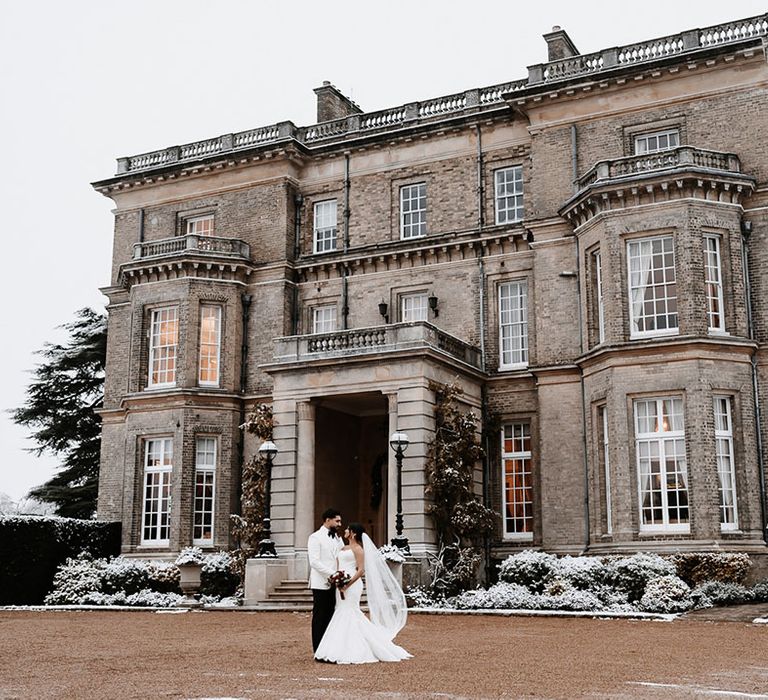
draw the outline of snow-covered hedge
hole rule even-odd
[[[175,563],[168,562],[146,561],[119,557],[112,559],[92,559],[87,554],[66,560],[54,577],[53,588],[45,599],[45,604],[73,604],[154,606],[163,607],[177,605],[181,598],[179,587],[179,570]],[[237,586],[237,578],[230,570],[231,557],[226,551],[203,556],[200,594],[218,599],[232,594]]]
[[[57,567],[69,557],[75,557],[84,550],[94,557],[109,557],[118,554],[120,549],[120,523],[72,519],[53,516],[10,516],[0,518],[0,604],[40,604],[50,589]]]
[[[768,581],[758,583],[751,591],[733,580],[744,580],[750,562],[746,554],[712,553],[679,555],[666,559],[655,554],[641,553],[629,556],[585,557],[559,557],[539,551],[526,550],[503,560],[499,566],[499,582],[485,589],[470,590],[446,601],[432,601],[424,591],[413,591],[409,594],[416,605],[465,609],[506,609],[608,611],[674,613],[700,608],[768,599]],[[701,584],[695,587],[689,585],[686,577]]]

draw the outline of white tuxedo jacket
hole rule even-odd
[[[343,542],[340,537],[336,536],[332,538],[328,536],[328,530],[324,525],[308,537],[308,554],[310,570],[309,588],[316,589],[330,589],[328,578],[337,571],[337,553],[343,547]]]

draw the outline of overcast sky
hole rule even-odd
[[[111,201],[92,190],[89,183],[115,173],[115,158],[286,120],[301,126],[315,122],[314,88],[327,79],[368,111],[525,77],[528,65],[546,61],[546,45],[541,35],[559,24],[583,53],[764,13],[766,2],[701,0],[693,4],[651,0],[640,3],[550,0],[530,3],[496,0],[376,0],[211,1],[163,0],[119,2],[74,0],[41,2],[18,0],[4,3],[0,29],[0,123],[3,145],[0,189],[3,217],[0,299],[2,318],[0,413],[0,490],[17,499],[52,475],[56,460],[29,455],[25,430],[11,423],[7,410],[22,404],[37,350],[47,341],[63,340],[56,327],[71,320],[80,307],[104,308],[105,299],[98,290],[108,283],[112,238]]]

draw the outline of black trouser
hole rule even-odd
[[[336,599],[335,594],[335,588],[326,589],[312,589],[313,599],[312,626],[312,635],[313,651],[316,651],[332,617],[334,612]]]

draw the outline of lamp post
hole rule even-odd
[[[397,431],[390,436],[390,445],[395,452],[397,468],[397,502],[396,525],[396,537],[391,540],[391,544],[410,554],[408,539],[403,536],[402,488],[402,468],[403,454],[410,442],[407,434],[403,432]]]
[[[271,538],[271,522],[270,518],[271,510],[271,478],[272,462],[278,451],[274,442],[268,440],[262,443],[258,451],[266,460],[267,476],[265,493],[263,527],[262,538],[259,544],[258,557],[264,557],[269,556],[273,557],[277,556],[274,543]]]

